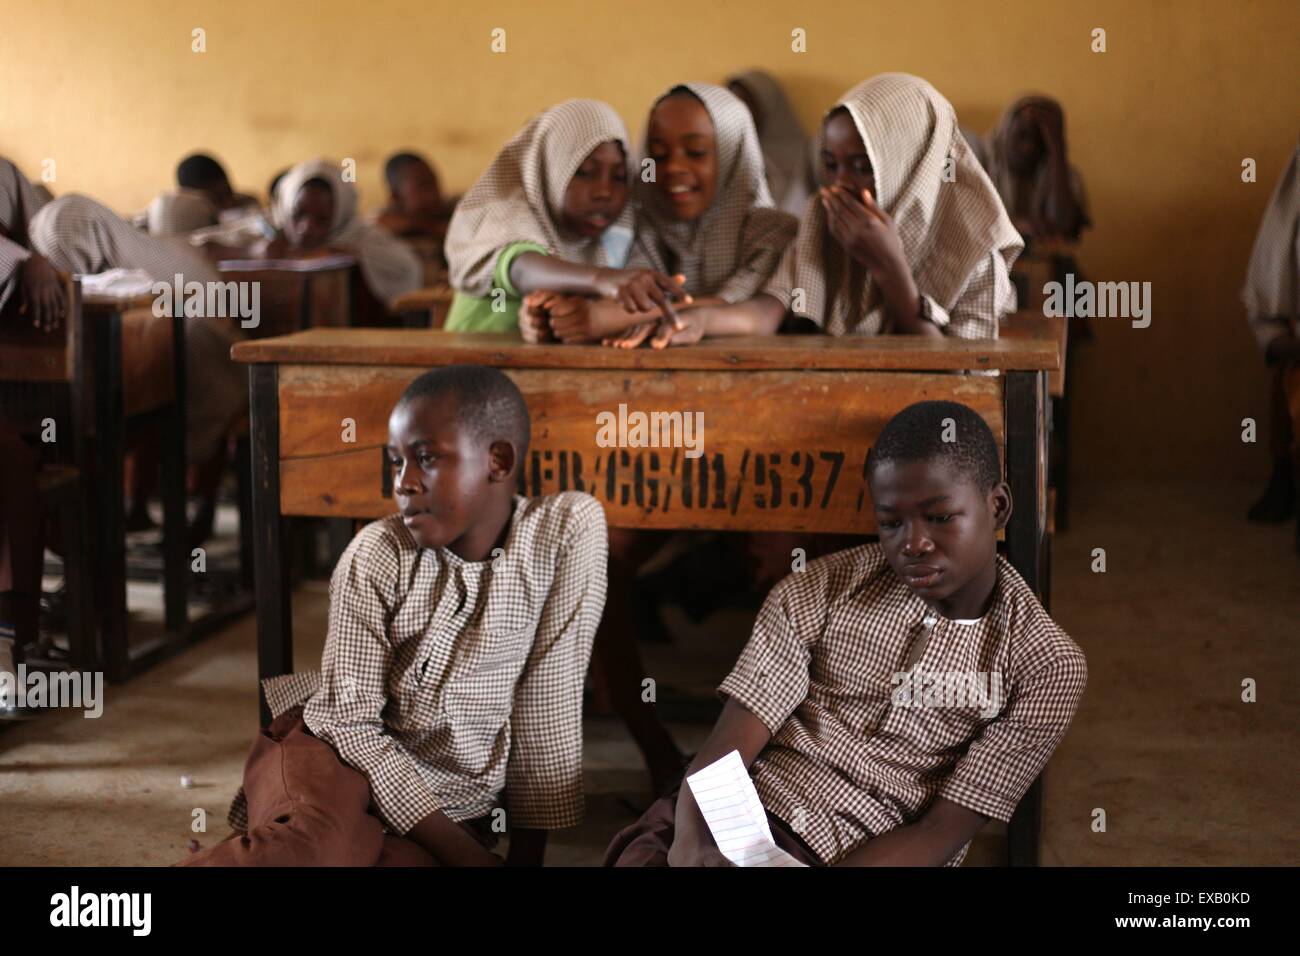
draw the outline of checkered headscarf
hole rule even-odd
[[[632,164],[626,128],[615,110],[606,103],[588,99],[573,99],[560,103],[535,117],[511,139],[457,205],[449,227],[445,247],[452,287],[470,295],[485,296],[490,293],[497,256],[505,246],[518,242],[534,242],[547,248],[554,255],[569,262],[606,265],[605,253],[600,238],[569,238],[561,234],[562,205],[569,182],[588,155],[603,142],[618,142]],[[630,204],[611,227],[632,228]]]
[[[697,297],[716,296],[735,303],[754,296],[771,273],[797,227],[793,217],[774,208],[766,181],[763,156],[751,114],[742,101],[723,87],[700,82],[675,85],[659,101],[682,89],[691,93],[704,105],[714,125],[718,176],[717,189],[711,206],[698,220],[688,223],[675,219],[655,185],[637,180],[639,211],[642,217],[631,261],[643,262],[661,271],[684,274],[686,291]]]
[[[919,292],[950,311],[975,271],[995,250],[1005,259],[1008,270],[1023,246],[993,185],[961,134],[952,105],[926,81],[908,74],[890,73],[871,78],[846,93],[835,105],[847,109],[865,145],[875,174],[876,203],[894,219]],[[806,208],[796,238],[765,291],[787,305],[802,304],[798,312],[832,334],[877,334],[883,321],[882,299],[866,270],[852,261],[830,233],[819,195],[812,196]],[[944,167],[949,157],[954,161],[955,181],[944,182]],[[793,303],[795,289],[803,290],[802,303]],[[824,123],[818,134],[818,153],[824,140]]]
[[[1286,324],[1300,313],[1300,147],[1299,141],[1275,188],[1258,231],[1250,257],[1246,283],[1241,296],[1263,347],[1267,347],[1272,338],[1286,331]]]

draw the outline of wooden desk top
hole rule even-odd
[[[597,346],[527,345],[514,335],[454,333],[437,330],[314,328],[289,335],[239,342],[232,347],[232,358],[245,363],[435,367],[454,364],[483,364],[505,368],[688,370],[832,370],[851,371],[1054,370],[1060,367],[1059,347],[1053,339],[979,341],[899,336],[864,338],[836,338],[818,335],[754,337],[708,340],[693,346],[664,349],[619,349]]]
[[[352,255],[337,254],[333,255],[302,258],[263,259],[235,259],[223,260],[218,263],[218,270],[223,273],[232,272],[257,272],[266,271],[308,273],[322,272],[350,268],[358,262]]]
[[[83,309],[99,312],[124,312],[144,308],[152,308],[156,296],[150,293],[112,295],[83,293],[82,298]]]

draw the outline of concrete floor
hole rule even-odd
[[[1042,863],[1049,865],[1279,865],[1300,863],[1300,830],[1294,794],[1300,768],[1297,642],[1300,638],[1300,560],[1291,549],[1292,529],[1251,526],[1241,520],[1254,486],[1130,485],[1078,487],[1072,531],[1057,540],[1054,559],[1054,613],[1088,655],[1091,678],[1082,708],[1046,774]],[[183,856],[191,836],[208,846],[226,833],[224,817],[256,725],[254,627],[249,617],[125,686],[109,688],[102,718],[87,721],[77,712],[51,712],[0,733],[0,865],[165,865]],[[640,761],[617,721],[595,717],[586,721],[587,820],[582,827],[555,835],[547,861],[553,865],[596,864],[610,836],[649,801]],[[745,615],[731,611],[694,626],[670,616],[673,645],[647,645],[648,670],[678,688],[705,692],[724,674],[745,636]],[[305,666],[318,660],[325,630],[326,592],[322,582],[305,585],[295,597],[296,660]],[[978,839],[966,865],[998,863],[1002,849],[1000,828],[992,827]],[[683,749],[694,749],[709,729],[700,723],[672,726]],[[1107,573],[1091,573],[1092,549],[1106,549]],[[1241,702],[1244,678],[1257,681],[1257,703]],[[207,813],[207,833],[190,832],[195,808]],[[1105,810],[1105,832],[1093,828],[1097,809]],[[182,774],[194,778],[193,790],[180,788]]]

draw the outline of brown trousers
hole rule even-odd
[[[436,866],[438,861],[410,839],[384,833],[380,820],[370,812],[370,789],[366,776],[342,763],[331,746],[312,735],[304,723],[300,706],[284,713],[259,733],[246,763],[243,785],[247,802],[248,830],[178,862],[177,866]],[[480,820],[461,824],[478,840],[486,842]]]
[[[614,838],[606,852],[603,865],[619,867],[641,867],[668,866],[667,857],[674,838],[677,790],[653,803],[639,820],[620,831]],[[807,866],[821,866],[820,861],[810,848],[779,818],[768,812],[768,820],[775,844]]]

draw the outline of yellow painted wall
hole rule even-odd
[[[636,136],[649,102],[670,83],[691,79],[718,80],[733,70],[760,65],[783,79],[809,128],[840,92],[877,71],[904,70],[925,76],[952,100],[964,124],[986,130],[1010,98],[1031,88],[1056,95],[1067,107],[1069,147],[1087,179],[1096,223],[1081,258],[1089,277],[1153,282],[1154,322],[1139,332],[1116,320],[1097,322],[1099,339],[1075,367],[1079,477],[1123,475],[1247,476],[1263,472],[1264,450],[1240,443],[1240,420],[1266,415],[1264,377],[1237,300],[1250,244],[1268,194],[1300,131],[1300,5],[1293,0],[1063,3],[1040,0],[911,0],[905,3],[673,0],[654,3],[524,2],[210,2],[44,0],[8,5],[0,29],[0,150],[35,177],[46,157],[56,160],[55,193],[84,190],[122,211],[136,210],[170,181],[176,159],[193,148],[210,148],[225,161],[237,185],[260,194],[273,171],[309,155],[354,156],[366,206],[379,203],[382,158],[396,148],[412,146],[433,155],[449,188],[463,190],[523,120],[553,102],[576,95],[605,98],[621,112]],[[1240,182],[1242,158],[1258,160],[1259,183]],[[1092,28],[1107,29],[1107,53],[1090,52]],[[807,30],[807,53],[790,52],[790,30]],[[506,29],[507,53],[489,51],[492,28]],[[206,30],[207,52],[191,53],[191,30]]]

